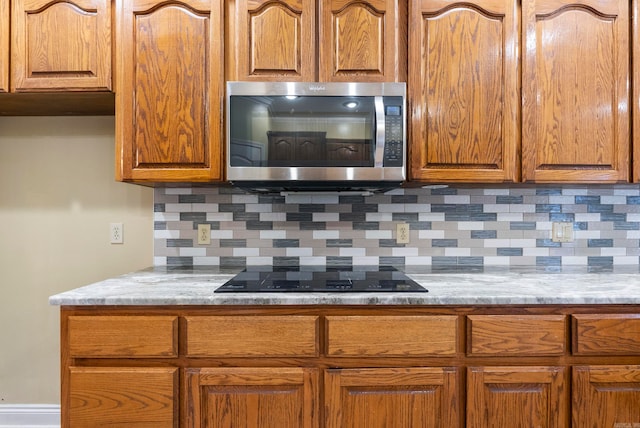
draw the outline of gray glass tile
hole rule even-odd
[[[431,245],[433,247],[457,247],[458,245],[458,240],[456,239],[433,239]]]
[[[522,204],[523,202],[523,196],[513,196],[501,195],[497,195],[496,198],[496,204]]]
[[[359,221],[353,223],[353,230],[379,230],[379,222],[359,222]]]
[[[326,230],[326,222],[319,222],[305,221],[301,221],[300,224],[300,230]]]
[[[613,240],[611,239],[588,239],[588,247],[613,247]]]
[[[178,195],[178,202],[181,203],[205,203],[205,195],[201,194],[184,194],[182,195]]]
[[[167,257],[167,266],[193,266],[193,257],[175,257],[169,256],[171,257]]]
[[[536,257],[536,265],[539,266],[561,266],[562,262],[562,258],[560,257],[547,257],[539,256],[541,257]]]
[[[274,239],[273,242],[273,247],[278,248],[296,247],[300,247],[300,241],[297,239]]]
[[[396,204],[413,204],[417,203],[418,199],[418,195],[392,195],[391,199],[391,203]]]
[[[392,213],[392,221],[405,222],[411,223],[416,222],[418,222],[419,217],[419,213]]]
[[[167,247],[193,247],[194,243],[192,239],[167,239]]]
[[[497,231],[495,230],[472,230],[470,235],[471,239],[496,239],[497,235]]]
[[[379,257],[379,264],[385,266],[404,266],[405,264],[405,257],[396,256],[392,257],[391,256],[387,257],[383,257]]]
[[[497,248],[496,252],[497,256],[522,256],[523,254],[523,249],[521,248]]]
[[[246,229],[249,230],[273,230],[273,222],[267,221],[247,221],[246,224]]]
[[[613,257],[588,257],[587,261],[587,265],[590,266],[608,266],[613,265]]]
[[[154,212],[165,212],[165,204],[163,203],[154,203]]]
[[[181,212],[180,215],[180,221],[193,221],[202,222],[202,223],[206,222],[206,213],[204,212]]]
[[[220,239],[220,247],[223,248],[245,248],[247,247],[247,243],[246,239]]]
[[[536,212],[539,213],[560,213],[562,210],[562,205],[558,204],[537,204],[536,207]]]
[[[326,246],[331,248],[335,247],[342,248],[347,248],[352,247],[352,240],[350,239],[327,239],[326,242]]]
[[[349,212],[340,212],[339,215],[339,220],[343,222],[364,222],[366,219],[366,213],[362,212],[357,213]]]
[[[536,226],[537,226],[535,222],[510,222],[510,229],[513,230],[536,230]]]

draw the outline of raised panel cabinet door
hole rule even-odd
[[[344,0],[319,1],[319,55],[320,59],[319,72],[319,81],[371,81],[387,82],[406,81],[407,0],[368,0],[364,1]]]
[[[629,71],[630,67],[629,34],[629,2],[625,0],[584,0],[573,2],[562,0],[524,0],[522,4],[525,47],[523,45],[523,113],[522,141],[523,151],[523,181],[548,182],[621,182],[629,181],[630,165]]]
[[[432,428],[453,428],[462,426],[459,413],[461,392],[459,385],[459,376],[456,368],[372,368],[370,369],[330,369],[325,372],[325,423],[327,428],[404,428],[409,427]]]
[[[318,370],[309,368],[265,367],[258,368],[246,367],[226,367],[224,368],[196,368],[186,369],[187,427],[194,428],[204,427],[211,428],[319,428]]]
[[[573,368],[573,382],[572,427],[577,428],[606,427],[623,428],[640,426],[640,365],[632,366],[578,366]]]
[[[112,89],[111,76],[112,51],[111,0],[76,0],[62,1],[40,0],[12,0],[11,29],[12,36],[11,49],[11,91],[108,91]]]
[[[116,0],[116,49],[117,69],[116,118],[116,176],[118,180],[145,182],[200,182],[221,180],[222,135],[221,128],[223,99],[222,14],[222,2],[215,0]]]
[[[519,24],[517,3],[512,0],[479,0],[471,2],[462,2],[447,0],[412,0],[410,4],[409,39],[409,127],[411,134],[409,149],[409,176],[412,181],[467,182],[510,182],[519,180],[520,108],[518,69]]]
[[[467,377],[467,428],[497,427],[524,428],[538,427],[543,428],[561,428],[568,427],[567,404],[568,385],[565,385],[565,371],[563,367],[469,367]]]
[[[9,12],[10,10],[8,1],[2,1],[0,4],[0,93],[5,93],[9,91],[9,57],[10,53],[9,46],[10,35]]]
[[[63,407],[62,420],[62,428],[128,427],[145,428],[178,428],[179,391],[178,368],[171,367],[70,367],[69,379],[70,385],[69,408]]]
[[[227,79],[242,81],[252,80],[265,81],[316,81],[316,2],[311,0],[231,0],[228,3],[228,15],[227,56],[228,62]]]

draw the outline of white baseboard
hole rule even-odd
[[[0,428],[60,428],[60,406],[56,405],[36,404],[38,405],[26,404],[8,405],[0,404]]]

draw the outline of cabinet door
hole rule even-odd
[[[139,428],[178,428],[178,368],[160,368],[138,367],[134,368],[96,367],[71,367],[69,376],[70,390],[68,413],[63,405],[62,427],[85,428],[127,426]]]
[[[228,5],[228,18],[227,56],[228,62],[227,79],[243,81],[249,80],[268,81],[316,81],[316,57],[315,50],[316,6],[314,0],[229,0]]]
[[[431,428],[435,427],[453,428],[462,426],[459,415],[460,398],[459,377],[456,368],[373,368],[371,369],[330,369],[325,372],[325,393],[326,407],[325,422],[327,428],[357,427],[368,428],[399,428],[412,427]]]
[[[116,151],[116,175],[119,180],[129,181],[152,182],[209,181],[221,179],[221,125],[223,100],[222,79],[222,2],[211,0],[164,1],[160,0],[117,0],[116,30],[117,44]]]
[[[579,366],[573,368],[573,403],[572,407],[573,427],[577,428],[598,427],[618,427],[622,428],[640,426],[640,366]]]
[[[9,41],[10,37],[9,28],[10,28],[9,21],[9,3],[3,0],[0,4],[0,93],[5,93],[9,91]]]
[[[111,0],[73,0],[61,2],[48,0],[12,0],[11,86],[13,91],[59,91],[100,90],[107,91],[111,89]]]
[[[318,369],[288,368],[235,368],[186,369],[187,414],[187,427],[225,428],[229,427],[240,428],[258,427],[263,428],[318,428]]]
[[[563,0],[523,0],[524,40],[528,41],[523,48],[523,126],[522,133],[523,155],[523,180],[541,182],[605,182],[628,181],[630,168],[629,75],[630,62],[629,47],[629,4],[627,0],[582,1],[570,2]]]
[[[517,2],[510,0],[479,0],[472,2],[458,2],[454,0],[412,0],[411,4],[409,30],[409,93],[411,142],[409,148],[409,175],[411,180],[449,182],[492,182],[517,181],[519,168],[517,159],[519,148],[519,94],[517,50],[519,36]]]
[[[407,7],[406,0],[370,0],[364,1],[342,0],[319,1],[319,50],[320,62],[319,75],[320,81],[406,81],[406,11]]]
[[[558,428],[567,426],[566,401],[567,388],[565,386],[563,367],[472,367],[468,369],[467,390],[467,426],[471,428],[494,427],[527,428],[535,427],[546,428]]]

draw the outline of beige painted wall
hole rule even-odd
[[[50,295],[152,265],[153,261],[153,191],[149,188],[114,181],[114,117],[0,117],[0,404],[59,404],[59,308],[47,304]],[[111,245],[108,239],[110,222],[124,222],[124,245]]]

